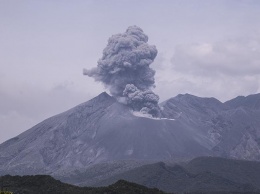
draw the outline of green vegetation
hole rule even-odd
[[[7,191],[0,191],[0,194],[13,194],[13,192]]]
[[[9,190],[13,192],[13,194],[19,193],[20,194],[165,194],[164,192],[157,190],[159,189],[154,189],[148,188],[144,186],[122,180],[120,180],[114,184],[107,187],[92,188],[88,187],[79,187],[72,185],[66,184],[54,179],[50,176],[45,175],[27,176],[12,176],[8,175],[1,177],[1,180],[7,185]],[[11,194],[9,193],[3,193],[6,194]]]

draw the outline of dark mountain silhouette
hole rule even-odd
[[[36,193],[64,194],[69,193],[71,194],[76,193],[111,194],[127,193],[131,194],[146,193],[156,194],[171,193],[188,193],[192,194],[199,193],[208,193],[212,194],[217,193],[221,194],[228,193],[260,193],[260,162],[229,159],[210,157],[200,157],[194,159],[187,163],[177,164],[167,164],[162,162],[151,164],[141,166],[100,181],[95,183],[92,187],[80,187],[64,183],[47,175],[23,176],[13,176],[7,175],[0,177],[0,183],[6,189],[15,193],[25,194]]]
[[[120,194],[124,193],[125,194],[161,194],[165,193],[156,189],[151,189],[134,183],[130,183],[126,181],[122,180],[117,181],[116,183],[107,187],[94,188],[86,187],[79,187],[63,183],[55,179],[50,176],[45,175],[27,176],[11,176],[7,175],[0,178],[1,183],[4,184],[6,190],[13,192],[15,194],[106,194]]]
[[[161,162],[142,166],[111,177],[107,179],[95,183],[95,186],[103,186],[111,184],[121,179],[147,186],[152,188],[155,187],[167,192],[183,193],[204,192],[260,192],[260,162],[236,160],[212,157],[201,157],[192,160],[186,164],[181,165],[177,164],[172,165]]]

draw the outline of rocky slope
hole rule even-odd
[[[259,100],[260,94],[239,98],[223,103],[213,98],[202,98],[186,94],[177,96],[166,101],[161,104],[163,118],[155,119],[134,113],[125,105],[118,102],[106,93],[102,93],[98,96],[65,112],[45,120],[32,128],[0,145],[0,174],[51,174],[57,176],[64,176],[81,172],[97,164],[104,164],[122,161],[136,161],[130,164],[127,162],[120,168],[128,170],[146,163],[157,161],[178,161],[191,159],[198,156],[220,156],[251,160],[260,160],[260,115]],[[117,170],[116,174],[123,171]]]
[[[232,100],[223,103],[213,98],[202,98],[186,94],[184,95],[179,95],[166,101],[167,102],[162,103],[163,108],[163,114],[167,117],[174,118],[180,120],[181,122],[198,129],[196,133],[204,134],[204,137],[209,141],[204,141],[206,147],[214,152],[214,155],[225,157],[230,157],[239,159],[254,160],[260,160],[260,94],[251,95],[247,97],[238,97]]]
[[[121,179],[147,186],[152,188],[155,187],[167,192],[184,193],[194,192],[203,193],[218,193],[225,192],[230,193],[234,192],[249,193],[260,193],[260,162],[235,160],[213,157],[199,157],[181,165],[177,164],[172,165],[161,162],[142,166],[116,175],[95,183],[95,186],[103,186],[111,184]]]

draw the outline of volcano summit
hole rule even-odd
[[[163,116],[171,119],[153,119],[134,114],[130,107],[120,103],[105,92],[91,100],[56,116],[49,118],[21,134],[5,142],[0,145],[0,174],[62,174],[67,172],[86,168],[94,164],[117,161],[164,161],[168,160],[175,161],[190,159],[199,156],[220,156],[252,160],[260,160],[260,146],[258,142],[260,135],[260,110],[258,106],[251,106],[258,103],[260,98],[259,94],[249,96],[240,100],[236,99],[223,103],[213,98],[201,98],[187,94],[174,97],[160,104]],[[250,106],[247,106],[248,99],[250,99]]]
[[[136,26],[129,26],[125,33],[114,35],[109,39],[107,47],[104,49],[102,58],[98,62],[98,66],[90,70],[83,69],[83,74],[93,77],[96,81],[100,81],[109,89],[110,93],[120,101],[126,104],[135,111],[139,111],[145,114],[149,114],[157,118],[160,114],[160,110],[158,106],[159,96],[153,93],[150,89],[156,85],[154,85],[155,81],[154,77],[155,73],[155,70],[151,69],[150,65],[154,60],[157,54],[157,50],[156,47],[148,44],[148,36],[144,33],[142,29]]]
[[[101,176],[115,174],[145,164],[160,161],[174,162],[179,161],[186,161],[201,156],[213,156],[260,161],[260,94],[251,95],[246,97],[239,97],[223,103],[214,98],[202,98],[187,94],[180,94],[158,105],[159,97],[151,90],[155,85],[154,75],[155,71],[149,67],[157,55],[156,47],[148,44],[148,38],[138,26],[130,26],[125,33],[114,35],[110,38],[97,67],[90,70],[84,70],[84,74],[89,76],[103,83],[109,90],[111,95],[104,92],[94,98],[67,111],[47,119],[19,135],[5,142],[0,145],[0,174],[22,175],[27,174],[47,174],[59,177],[78,175],[82,172],[89,172],[84,174],[82,183],[87,183],[86,174],[91,182],[95,174],[98,182]],[[78,179],[74,178],[71,183],[79,184]]]

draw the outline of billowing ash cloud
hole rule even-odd
[[[133,110],[157,116],[159,115],[159,108],[158,106],[159,96],[155,94],[150,90],[154,85],[155,81],[154,79],[155,71],[149,67],[154,60],[157,54],[157,50],[155,46],[148,44],[148,36],[144,33],[142,29],[136,26],[129,26],[125,33],[114,35],[108,39],[108,44],[103,51],[103,56],[98,62],[98,66],[90,70],[83,69],[83,74],[92,77],[97,81],[102,82],[110,91],[112,95],[118,98],[122,97],[126,98],[126,102]]]
[[[147,113],[152,115],[155,116],[159,116],[159,112],[160,110],[158,106],[159,96],[155,94],[150,90],[146,90],[142,91],[138,89],[135,85],[131,84],[127,84],[124,91],[123,90],[123,95],[126,96],[127,104],[133,108],[134,110],[138,110],[143,113]]]

